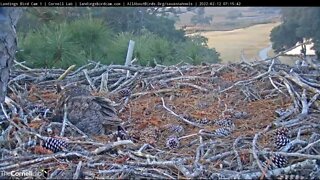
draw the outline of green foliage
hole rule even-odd
[[[171,41],[175,41],[176,42],[181,41],[185,41],[186,40],[185,36],[185,32],[182,30],[176,30],[175,27],[175,21],[171,19],[168,19],[163,17],[148,15],[148,19],[145,20],[145,26],[144,28],[153,33],[160,36],[161,37],[163,37]]]
[[[202,36],[198,35],[190,37],[185,43],[183,43],[179,44],[178,49],[178,53],[177,55],[180,60],[183,60],[190,63],[194,65],[198,65],[202,63],[202,62],[213,63],[217,63],[221,61],[220,57],[219,59],[220,54],[213,49],[208,49],[207,44],[208,39]]]
[[[173,62],[175,62],[173,58],[174,55],[171,47],[172,47],[171,43],[167,40],[163,38],[159,37],[155,37],[155,39],[152,39],[151,44],[150,51],[151,49],[152,54],[154,54],[154,58],[158,63],[163,64],[170,64]]]
[[[172,62],[172,57],[173,55],[170,43],[169,41],[154,34],[149,32],[144,32],[144,35],[136,36],[132,33],[121,33],[118,35],[113,43],[113,50],[111,53],[113,58],[112,62],[118,62],[124,64],[125,59],[128,45],[129,41],[131,40],[135,41],[134,57],[138,59],[138,63],[142,65],[151,65],[154,59],[160,63],[165,63]]]
[[[208,38],[205,37],[197,34],[198,35],[196,35],[189,37],[189,41],[190,39],[195,45],[200,46],[208,47],[207,42],[208,44]]]
[[[160,12],[156,13],[155,11],[151,11],[150,8],[142,7],[124,7],[118,8],[112,7],[110,8],[100,9],[94,13],[94,17],[104,18],[105,22],[117,33],[124,32],[131,32],[136,35],[140,35],[143,33],[142,30],[145,29],[149,31],[162,37],[166,38],[171,41],[184,41],[185,39],[184,35],[184,31],[180,30],[176,30],[174,25],[175,21],[173,19],[169,19],[165,17],[156,14],[163,14]]]
[[[76,42],[81,48],[85,53],[86,58],[90,60],[97,60],[102,61],[107,58],[109,45],[112,41],[112,32],[106,26],[102,20],[96,19],[85,19],[83,20],[79,20],[71,22],[69,27],[68,27],[71,32],[71,41]]]
[[[320,7],[300,7],[298,8],[283,8],[282,13],[283,23],[279,26],[273,29],[271,35],[271,40],[273,43],[273,48],[278,52],[286,48],[293,46],[296,42],[300,41],[301,42],[304,38],[308,39],[312,39],[314,43],[314,47],[319,55],[320,49],[320,30],[319,32],[320,24]]]
[[[71,20],[73,20],[81,15],[83,17],[88,16],[85,14],[88,14],[85,8],[60,7],[29,7],[25,9],[25,13],[23,15],[19,20],[17,26],[17,31],[21,33],[26,33],[29,31],[34,30],[32,31],[37,30],[43,26],[44,25],[48,25],[54,23],[59,24],[68,22]]]
[[[60,25],[49,25],[44,26],[39,30],[35,32],[29,32],[24,38],[20,40],[18,45],[22,50],[17,55],[18,60],[26,60],[27,64],[32,67],[60,67],[65,68],[73,64],[77,64],[80,65],[86,62],[80,47],[79,47],[77,43],[70,41],[71,35],[70,31],[66,28],[67,24],[62,24]]]
[[[192,16],[190,20],[192,22],[190,23],[197,24],[210,24],[213,18],[213,16],[205,16],[205,12],[204,7],[198,7],[200,8],[196,8],[192,10],[195,11],[196,15]]]
[[[102,61],[106,59],[108,54],[107,52],[111,41],[111,33],[100,20],[93,20],[86,19],[82,20],[78,20],[71,23],[66,23],[58,24],[52,23],[48,25],[45,25],[37,31],[27,33],[25,37],[19,41],[19,49],[23,50],[18,53],[18,59],[22,61],[26,60],[29,65],[33,67],[60,67],[65,68],[73,64],[81,65],[85,64],[89,60],[97,60]]]
[[[127,32],[125,33],[121,33],[117,35],[114,39],[112,43],[112,47],[113,47],[110,52],[110,54],[109,63],[116,64],[124,64],[127,52],[127,50],[130,38],[132,40],[134,36],[132,33],[127,33]],[[135,48],[136,50],[136,47]]]
[[[219,61],[219,54],[213,49],[209,49],[207,45],[207,39],[200,36],[190,38],[186,37],[184,31],[175,29],[175,18],[178,12],[176,9],[168,8],[125,7],[123,8],[53,8],[52,10],[48,8],[29,8],[19,23],[18,28],[19,42],[18,46],[20,50],[17,55],[18,61],[26,61],[28,65],[32,67],[61,68],[66,68],[73,64],[80,66],[91,60],[99,61],[105,64],[124,64],[127,52],[129,40],[135,41],[134,58],[138,59],[137,63],[141,65],[154,65],[154,60],[158,63],[168,65],[177,63],[183,60],[193,64],[198,64],[204,61],[213,63]]]
[[[132,33],[122,33],[118,35],[113,44],[113,51],[111,56],[115,58],[111,62],[119,62],[122,64],[124,64],[127,49],[128,45],[130,39],[135,41],[134,57],[138,59],[138,63],[141,65],[153,65],[155,59],[158,63],[168,65],[175,64],[181,61],[184,61],[196,65],[200,64],[202,62],[215,63],[220,62],[219,55],[214,49],[209,49],[207,46],[207,39],[202,36],[196,36],[189,38],[184,42],[171,42],[164,38],[158,36],[150,32],[146,31],[141,36],[136,36]]]
[[[272,44],[273,50],[274,48],[276,52],[279,52],[291,47],[295,45],[297,42],[301,40],[300,38],[296,37],[295,31],[296,27],[297,26],[291,25],[287,25],[281,26],[282,25],[275,27],[271,32],[270,39],[273,43]]]

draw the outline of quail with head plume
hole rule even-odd
[[[87,88],[83,86],[77,86],[73,85],[65,88],[60,92],[61,96],[58,100],[56,109],[56,113],[59,117],[63,117],[63,107],[65,103],[67,106],[67,117],[70,122],[76,126],[82,131],[91,135],[100,135],[106,133],[112,133],[112,131],[117,129],[117,127],[121,124],[121,120],[118,117],[113,102],[106,98],[96,96],[92,96]],[[105,131],[107,128],[107,132]]]

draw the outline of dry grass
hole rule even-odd
[[[269,38],[270,32],[274,27],[278,25],[279,17],[275,14],[261,14],[258,10],[253,8],[239,7],[230,8],[230,7],[208,7],[204,9],[207,16],[213,16],[212,24],[192,26],[190,20],[194,13],[190,12],[181,15],[180,20],[176,24],[177,28],[187,24],[186,32],[191,33],[205,31],[207,32],[200,33],[209,39],[208,45],[212,48],[216,48],[221,54],[222,61],[223,63],[239,61],[242,49],[243,50],[247,58],[251,59],[258,58],[258,54],[261,49],[268,47],[270,42]],[[238,11],[242,13],[242,16],[235,19],[228,18],[228,15],[234,11]]]
[[[229,31],[215,31],[205,32],[199,33],[208,38],[208,43],[209,47],[214,48],[221,54],[222,61],[223,63],[232,62],[236,62],[240,60],[241,52],[242,50],[246,57],[250,59],[258,58],[258,52],[262,49],[268,46],[270,42],[269,37],[271,30],[280,23],[270,23],[268,24],[264,24],[256,25],[246,28]]]
[[[250,8],[246,7],[206,7],[205,10],[205,15],[208,16],[213,16],[213,23],[207,26],[215,27],[215,24],[224,23],[230,21],[230,19],[227,19],[227,15],[231,12],[234,11],[238,11],[242,12],[243,16],[248,16],[246,15],[253,16],[258,16],[258,12],[254,11],[255,10],[250,10]],[[191,24],[191,17],[196,14],[193,12],[186,12],[188,13],[181,14],[179,17],[179,21],[177,22],[177,26],[188,25],[186,24]]]
[[[176,26],[179,30],[183,26],[187,25],[190,29],[190,33],[195,32],[192,30],[199,31],[226,31],[233,30],[241,28],[249,27],[258,24],[262,24],[274,22],[278,21],[280,16],[276,14],[265,14],[261,12],[255,8],[247,7],[205,7],[205,15],[213,17],[212,23],[203,25],[197,24],[196,26],[191,24],[191,18],[196,14],[193,12],[187,12],[180,15],[179,19],[176,23]],[[235,12],[235,11],[240,12],[242,16],[235,18],[230,18],[230,13]]]

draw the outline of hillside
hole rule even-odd
[[[212,16],[212,21],[210,24],[202,25],[192,25],[191,20],[192,16],[196,14],[192,12],[183,13],[179,17],[179,21],[177,21],[176,26],[179,28],[183,26],[187,26],[186,30],[190,32],[201,31],[226,31],[243,28],[258,24],[264,24],[268,23],[277,22],[280,20],[280,9],[272,7],[205,7],[205,16]]]
[[[251,26],[246,28],[233,30],[229,31],[214,31],[202,32],[199,34],[207,38],[208,38],[208,45],[210,48],[214,48],[219,52],[221,56],[222,62],[226,63],[229,62],[239,62],[241,58],[242,54],[251,61],[261,58],[259,56],[259,51],[267,47],[271,44],[270,39],[270,33],[273,28],[279,25],[279,23],[270,23],[268,24],[262,24]]]
[[[189,37],[195,34],[200,34],[208,39],[208,45],[210,48],[214,48],[221,54],[222,63],[235,62],[239,62],[243,54],[248,59],[252,61],[260,58],[259,53],[261,50],[270,46],[270,33],[272,29],[280,24],[280,8],[264,7],[266,8],[254,7],[205,7],[205,16],[212,16],[213,18],[210,24],[192,24],[190,20],[196,13],[188,12],[183,14],[179,17],[181,21],[177,21],[176,26],[179,28],[184,27]]]

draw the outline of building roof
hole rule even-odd
[[[289,51],[283,54],[291,56],[296,56],[301,55],[301,53],[302,45],[299,43],[297,43],[295,47],[296,48],[294,48]],[[312,49],[312,48],[314,44],[311,41],[310,44],[306,44],[306,55],[309,56],[314,56],[316,55],[315,50]]]

